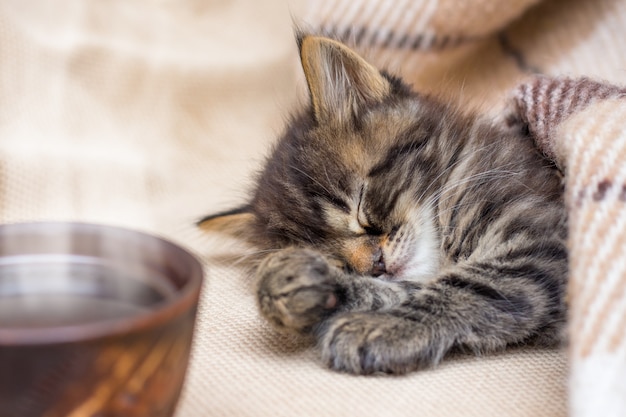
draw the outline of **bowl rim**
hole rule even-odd
[[[31,222],[8,223],[0,225],[0,234],[9,228],[61,228],[93,232],[101,230],[124,234],[151,240],[174,252],[177,256],[181,256],[189,267],[189,281],[177,292],[175,297],[171,297],[149,309],[133,315],[76,324],[51,326],[32,328],[0,327],[0,348],[34,345],[53,345],[57,344],[81,342],[146,331],[175,320],[189,311],[197,308],[204,279],[204,271],[201,263],[191,252],[163,237],[130,228],[105,224],[87,222],[63,221],[39,221]]]

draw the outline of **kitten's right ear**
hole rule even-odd
[[[310,92],[314,112],[317,122],[323,122],[336,119],[344,122],[358,116],[361,109],[367,104],[384,100],[392,90],[389,82],[378,70],[349,48],[340,42],[324,37],[298,34],[298,43],[302,65]]]
[[[236,237],[241,237],[249,234],[251,226],[255,220],[255,216],[251,211],[249,206],[244,206],[235,209],[207,216],[199,220],[196,224],[199,228],[205,231],[221,233]]]

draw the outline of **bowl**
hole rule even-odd
[[[115,227],[81,223],[29,223],[0,226],[0,416],[41,417],[168,417],[173,415],[186,374],[203,274],[201,265],[191,254],[174,244],[147,234]]]

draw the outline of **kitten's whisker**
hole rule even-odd
[[[418,202],[424,197],[425,193],[429,191],[436,181],[446,174],[452,170],[459,164],[464,161],[464,158],[460,158],[455,162],[447,167],[429,183],[427,187],[425,187],[422,193],[418,198]],[[478,148],[469,155],[475,154],[484,150],[490,147],[494,147],[496,144],[496,142],[485,145],[485,146]]]
[[[328,170],[326,165],[323,166],[324,172],[324,174],[329,184],[330,184],[334,183],[332,182],[328,173]],[[330,193],[327,189],[326,191],[330,194]]]
[[[468,202],[466,203],[459,203],[451,207],[445,209],[438,212],[438,215],[440,215],[459,208],[461,207],[474,205],[474,202]],[[432,221],[438,221],[437,219],[437,215],[434,215],[433,219],[432,217]]]
[[[507,174],[510,176],[515,176],[516,172],[506,171],[501,171],[491,170],[471,176],[450,185],[436,193],[427,200],[424,205],[424,206],[428,212],[435,213],[431,221],[435,223],[439,223],[438,217],[445,213],[467,205],[471,205],[475,204],[475,201],[470,201],[466,203],[458,203],[441,211],[435,210],[435,206],[438,204],[444,203],[455,195],[450,193],[445,199],[441,197],[454,188],[475,180],[479,181],[482,180],[490,179],[492,174],[498,174],[497,178],[502,178],[501,172]],[[478,181],[476,185],[481,185]]]
[[[262,257],[259,255],[266,255],[277,251],[280,249],[268,249],[266,250],[257,250],[252,252],[244,253],[234,258],[232,266],[237,266],[244,263],[250,259],[256,259]]]
[[[452,190],[460,186],[465,185],[470,182],[475,181],[477,183],[467,188],[476,187],[474,186],[484,185],[484,180],[497,179],[501,179],[504,173],[508,176],[515,176],[520,174],[516,172],[499,169],[494,169],[472,175],[461,179],[453,183],[449,184],[429,197],[429,199],[423,204],[427,207],[434,208],[435,204],[443,201],[442,196]],[[451,194],[448,198],[452,198]]]
[[[436,177],[427,186],[417,200],[421,200],[424,196],[424,194],[430,190],[430,189],[439,178],[453,170],[459,163],[466,161],[466,158],[470,158],[477,154],[486,150],[496,145],[496,143],[491,143],[481,147],[474,150],[468,155],[466,157],[460,158],[454,163],[447,167]],[[481,175],[485,173],[480,173],[475,175]],[[513,164],[508,164],[504,166],[512,165]],[[443,190],[439,190],[440,193]]]
[[[302,174],[316,184],[321,188],[328,194],[326,195],[332,196],[333,194],[321,183],[312,176],[301,169],[293,165],[288,166],[294,170]],[[326,173],[326,174],[328,178],[328,174]]]

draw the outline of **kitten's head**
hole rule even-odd
[[[300,55],[311,98],[310,106],[293,118],[283,136],[274,147],[257,179],[256,188],[250,202],[243,207],[203,219],[199,225],[206,230],[219,230],[239,235],[264,249],[276,249],[292,245],[312,247],[318,249],[347,268],[362,274],[383,275],[392,278],[406,278],[419,279],[430,275],[438,265],[438,241],[428,197],[429,189],[437,185],[437,149],[428,139],[442,129],[440,121],[444,107],[414,93],[398,79],[380,72],[343,44],[327,38],[306,36],[299,39]]]

